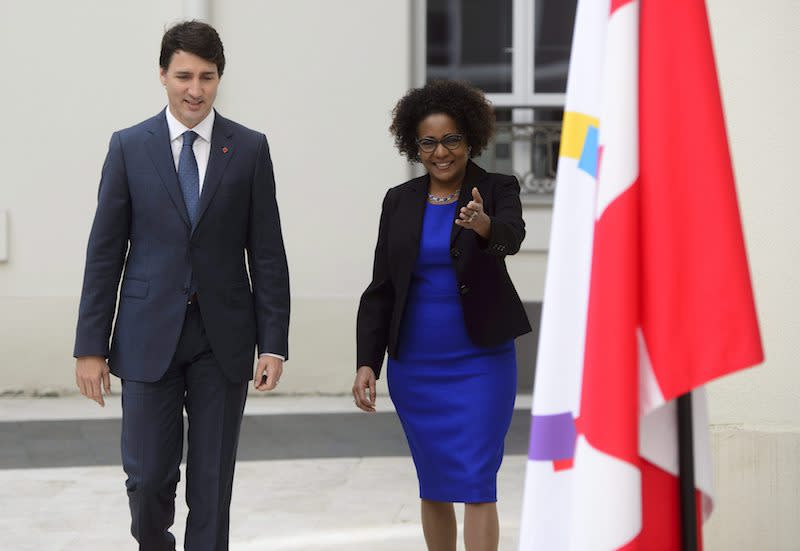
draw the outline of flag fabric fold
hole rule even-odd
[[[693,391],[697,499],[704,519],[711,511],[711,468],[703,385],[712,379],[761,362],[763,358],[705,7],[703,0],[579,0],[572,47],[533,400],[530,448],[520,532],[520,550],[679,549],[681,537],[677,472],[676,397]]]

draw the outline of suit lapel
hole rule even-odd
[[[422,230],[423,221],[426,204],[429,180],[429,176],[425,175],[414,180],[409,188],[404,199],[404,203],[401,209],[401,218],[403,225],[407,230],[412,242],[415,253],[418,251]]]
[[[178,212],[186,225],[191,229],[191,224],[177,177],[169,136],[169,132],[164,111],[153,119],[153,123],[148,130],[150,135],[146,140],[146,148],[165,188]]]
[[[412,181],[402,200],[402,203],[398,209],[400,223],[402,227],[401,232],[407,234],[414,257],[409,260],[412,271],[415,264],[420,242],[429,186],[430,176],[427,174]],[[480,184],[486,175],[486,171],[470,160],[468,162],[456,209],[456,218],[461,210],[472,198],[471,191],[474,186],[480,188]],[[452,225],[450,242],[452,247],[463,232],[463,228],[455,224],[455,218]]]
[[[197,226],[201,223],[203,216],[210,204],[218,188],[225,170],[230,160],[236,151],[235,143],[232,139],[233,131],[228,121],[215,112],[215,117],[210,148],[210,153],[200,198]]]
[[[458,219],[461,208],[465,207],[472,199],[472,188],[476,187],[480,188],[479,184],[486,174],[486,171],[470,160],[468,160],[464,178],[457,203],[455,218]],[[451,249],[463,232],[464,228],[453,223],[450,242]]]

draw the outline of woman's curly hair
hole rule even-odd
[[[482,91],[465,82],[445,80],[436,80],[430,82],[423,87],[410,90],[404,97],[399,100],[392,113],[392,123],[389,129],[394,137],[395,144],[401,154],[405,156],[411,161],[419,161],[419,154],[417,142],[417,129],[420,122],[431,114],[442,113],[451,117],[471,148],[469,156],[476,157],[484,150],[494,134],[495,126],[495,116],[490,103]]]

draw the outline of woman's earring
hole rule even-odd
[[[471,154],[472,150],[472,147],[470,146],[468,146],[467,151],[468,149],[468,154]]]

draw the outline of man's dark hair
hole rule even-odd
[[[224,49],[220,38],[217,32],[212,26],[200,21],[193,20],[179,23],[168,29],[162,39],[161,50],[159,62],[161,68],[167,70],[174,53],[181,51],[190,53],[216,64],[219,76],[222,76],[225,65]]]

